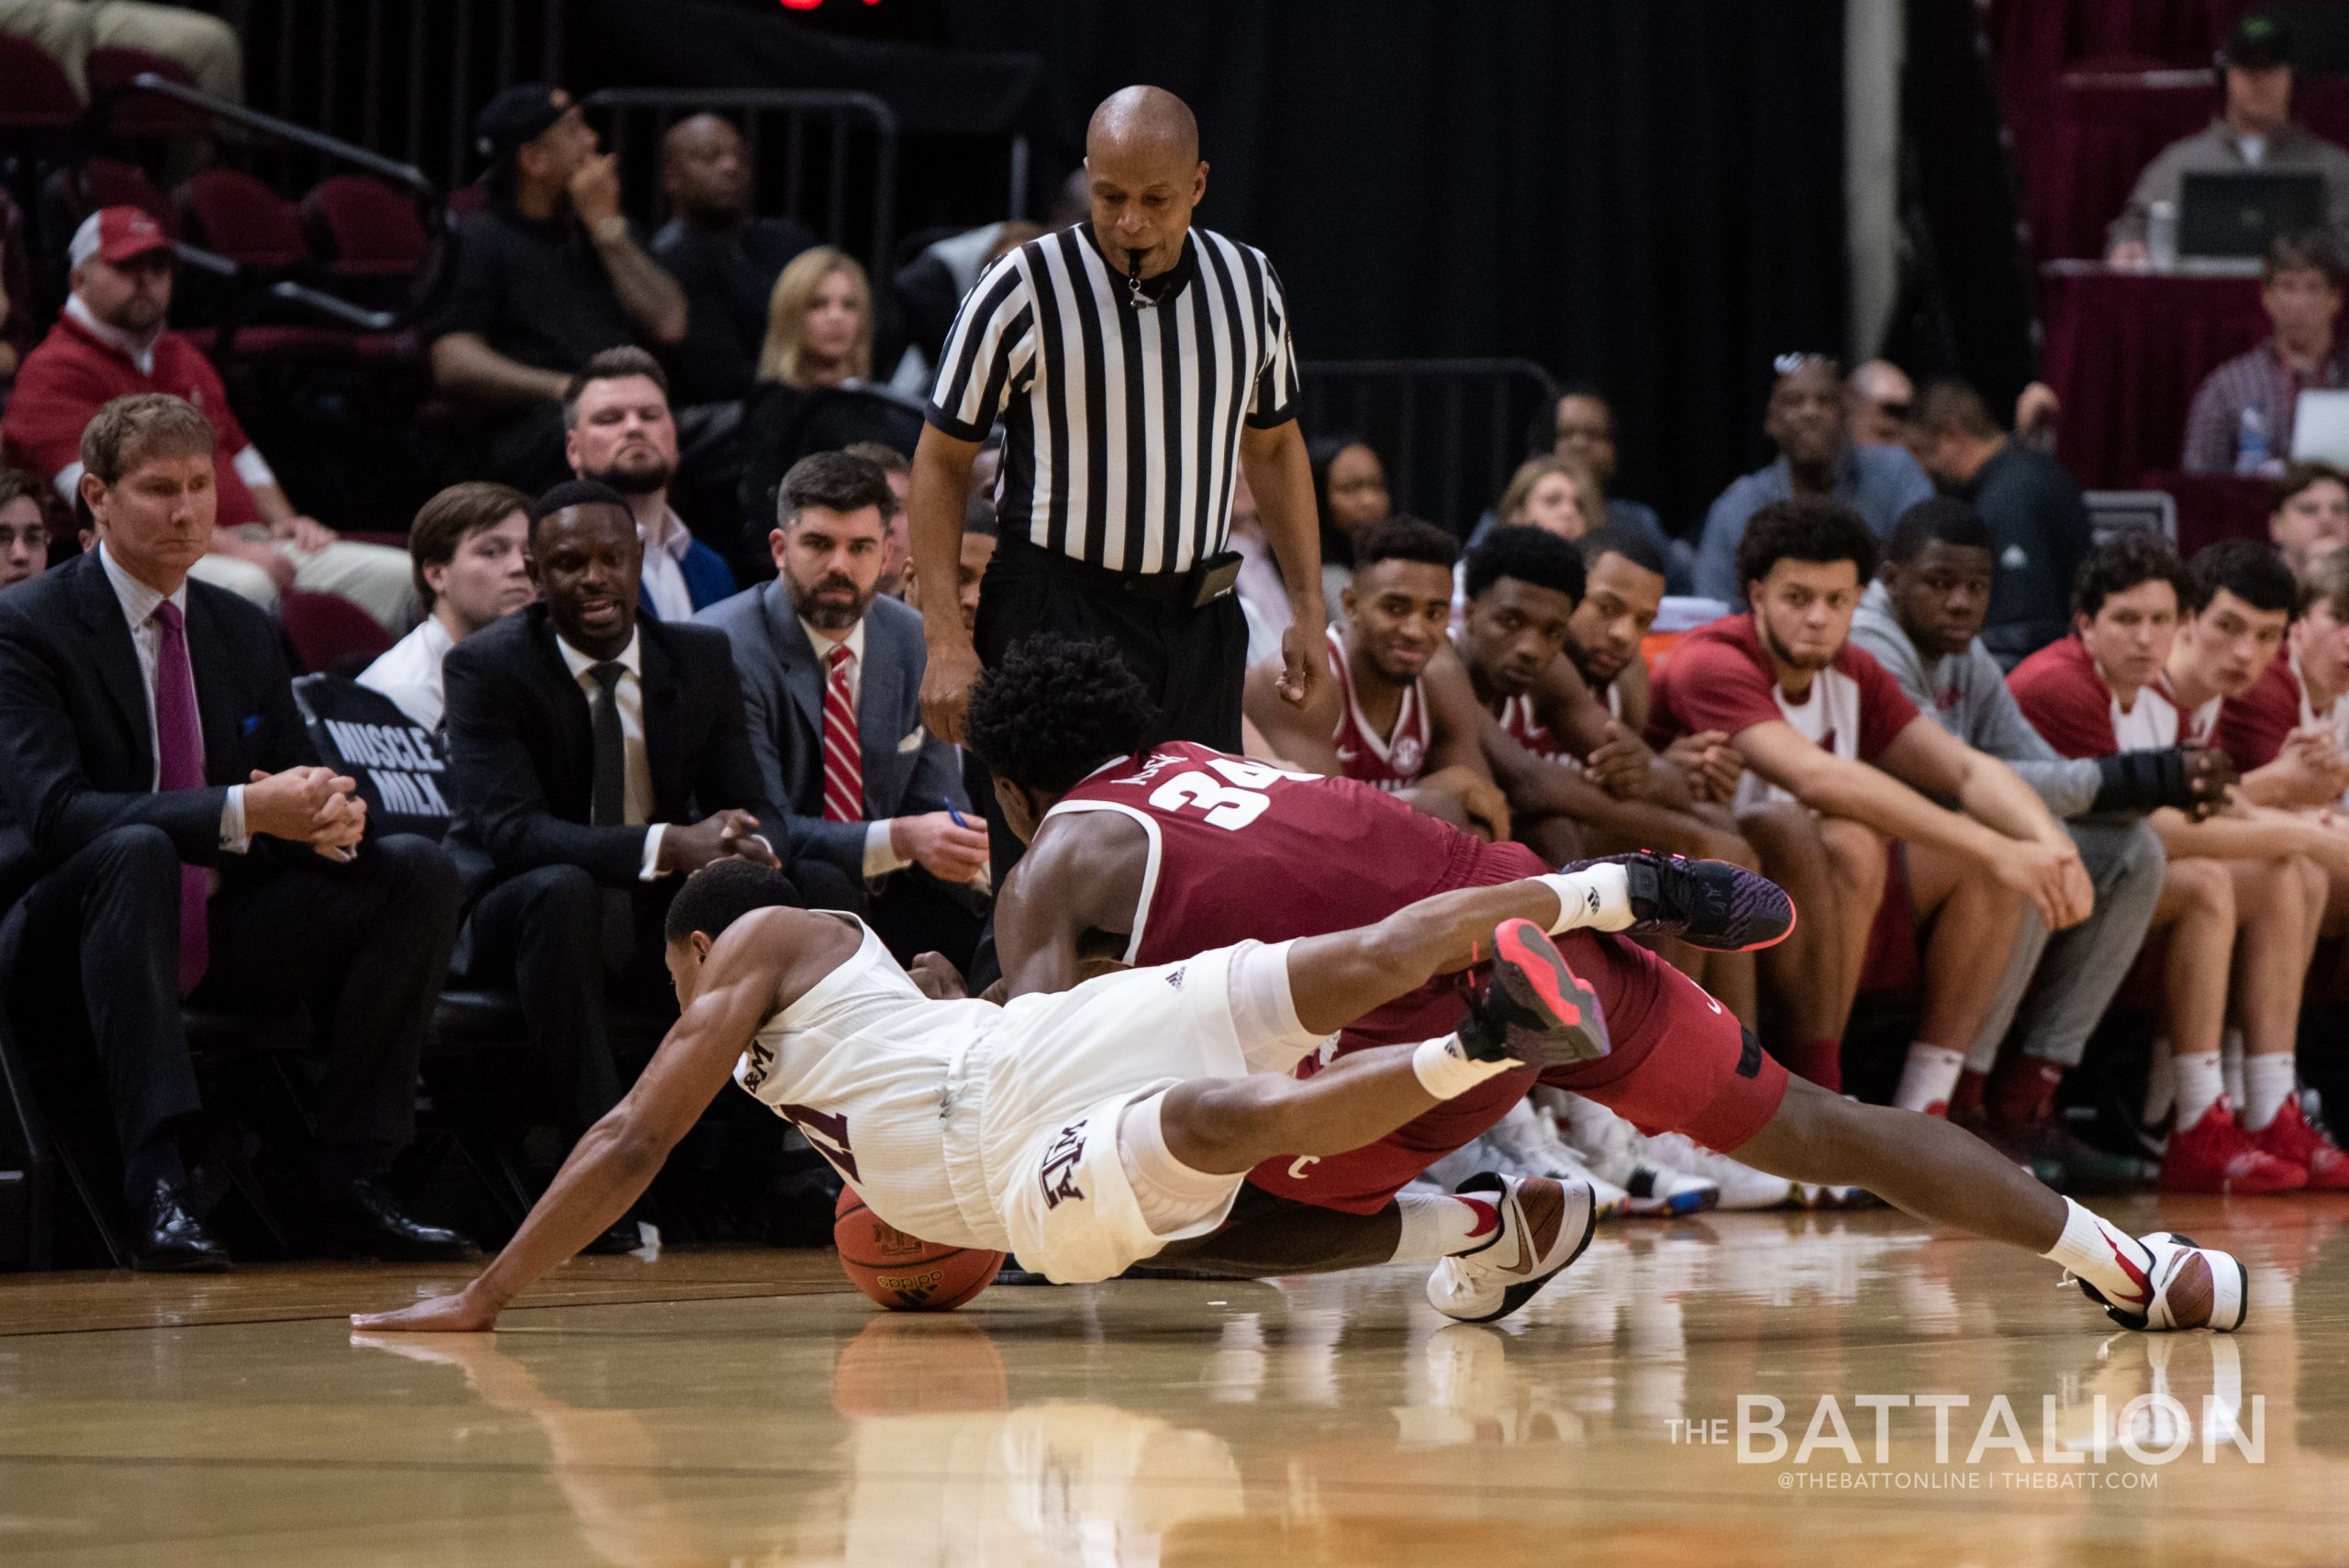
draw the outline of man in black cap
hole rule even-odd
[[[676,283],[646,253],[620,209],[621,194],[615,157],[599,152],[597,135],[566,92],[545,83],[523,83],[503,89],[475,118],[476,149],[486,160],[491,205],[460,223],[455,276],[448,299],[432,325],[431,362],[437,390],[490,420],[487,466],[492,476],[532,491],[566,477],[559,399],[570,376],[598,350],[631,344],[660,348],[683,343],[688,322],[687,300]]]
[[[2157,202],[2179,203],[2184,174],[2191,172],[2260,171],[2316,172],[2323,178],[2327,226],[2337,240],[2349,239],[2349,150],[2319,138],[2292,117],[2292,36],[2283,23],[2260,14],[2240,19],[2214,62],[2223,80],[2224,104],[2221,116],[2203,130],[2166,147],[2143,170],[2125,209],[2108,230],[2108,260],[2117,264],[2143,265],[2150,260],[2146,231],[2151,206]]]

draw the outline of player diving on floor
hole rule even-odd
[[[797,1126],[883,1220],[937,1243],[1016,1251],[1024,1264],[1063,1283],[1108,1279],[1172,1241],[1219,1227],[1249,1170],[1267,1158],[1339,1155],[1499,1074],[1603,1058],[1608,1040],[1595,995],[1570,973],[1545,932],[1589,924],[1632,925],[1621,866],[1440,894],[1366,927],[1270,946],[1250,942],[1006,1004],[927,998],[855,916],[804,909],[783,873],[731,860],[696,873],[671,905],[667,955],[683,1013],[624,1100],[585,1133],[513,1239],[480,1276],[457,1294],[353,1321],[373,1330],[487,1330],[515,1295],[609,1228],[643,1193],[672,1150],[729,1078]],[[1488,1243],[1461,1261],[1460,1317],[1492,1318],[1512,1310],[1582,1251],[1595,1219],[1589,1187],[1542,1178],[1494,1181]],[[1457,1029],[1438,1039],[1356,1052],[1307,1079],[1291,1071],[1341,1027],[1431,980],[1485,960],[1490,971]]]

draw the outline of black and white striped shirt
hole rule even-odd
[[[1139,307],[1082,225],[1032,240],[997,261],[973,286],[947,339],[927,420],[949,436],[978,441],[1000,417],[1008,431],[996,498],[999,530],[1100,567],[1149,573],[1182,571],[1225,547],[1242,424],[1271,428],[1295,417],[1298,384],[1285,300],[1277,277],[1262,251],[1194,228],[1172,277],[1147,280],[1160,302]]]

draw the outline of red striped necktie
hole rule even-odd
[[[840,644],[826,656],[829,671],[823,710],[822,742],[824,767],[824,818],[829,821],[852,822],[863,819],[862,750],[855,708],[849,682],[849,669],[854,655],[847,644]]]

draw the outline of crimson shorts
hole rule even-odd
[[[1632,942],[1599,933],[1573,932],[1558,940],[1566,962],[1598,994],[1612,1045],[1608,1058],[1573,1069],[1553,1070],[1538,1081],[1575,1091],[1614,1110],[1645,1132],[1676,1130],[1724,1152],[1749,1139],[1774,1116],[1786,1090],[1787,1073],[1717,1001],[1685,976]],[[1249,1173],[1249,1184],[1292,1201],[1349,1213],[1375,1214],[1429,1166],[1495,1126],[1537,1081],[1530,1070],[1499,1076],[1425,1113],[1378,1142],[1341,1155],[1269,1160]],[[1439,1038],[1456,1027],[1481,971],[1436,982],[1364,1018],[1340,1036],[1339,1055],[1372,1045]],[[1521,845],[1488,845],[1451,880],[1455,887],[1483,886],[1540,874],[1549,868]]]

